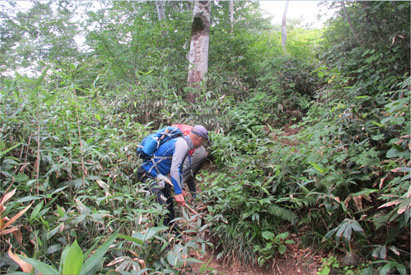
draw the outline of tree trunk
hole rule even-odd
[[[159,21],[165,20],[166,19],[163,5],[163,1],[159,0],[161,1],[155,1],[155,2],[157,9]]]
[[[359,39],[358,35],[355,31],[350,18],[348,13],[344,2],[341,2],[344,13],[345,16],[349,25],[351,31],[356,40],[361,44],[362,44],[360,39]]]
[[[189,67],[187,85],[188,87],[192,87],[201,92],[202,83],[204,76],[208,70],[208,62],[209,40],[210,32],[211,10],[211,1],[196,1],[193,14],[193,19],[191,35],[191,39],[189,57]],[[189,90],[187,93],[186,99],[194,104],[199,93]]]
[[[230,32],[233,32],[234,26],[234,2],[235,1],[231,0],[229,2],[229,12],[231,27]]]
[[[284,52],[286,52],[286,44],[287,38],[286,23],[287,13],[288,11],[289,1],[286,1],[286,3],[283,14],[282,21],[282,25],[281,29],[282,33],[282,40],[281,44]]]

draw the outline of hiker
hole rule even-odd
[[[187,156],[189,151],[195,149],[200,148],[206,139],[208,142],[208,132],[202,125],[195,125],[188,135],[171,139],[161,145],[154,153],[155,158],[144,161],[142,166],[137,169],[137,177],[140,182],[144,183],[151,179],[150,187],[151,192],[156,194],[156,199],[159,204],[167,206],[168,213],[164,220],[164,225],[171,226],[173,231],[177,233],[176,235],[179,236],[180,231],[177,225],[173,222],[175,214],[174,211],[174,201],[171,195],[171,188],[170,184],[162,182],[155,178],[162,175],[166,176],[170,173],[171,182],[173,186],[175,195],[176,202],[181,205],[185,205],[185,202],[183,192],[183,179],[182,168],[184,161]]]
[[[192,199],[196,199],[196,190],[195,177],[198,173],[202,167],[205,160],[207,156],[207,153],[203,145],[194,150],[194,152],[189,152],[189,156],[185,159],[183,170],[183,182],[187,184]],[[183,124],[173,124],[172,127],[179,128],[186,136],[190,133],[193,128],[194,127],[189,125]]]

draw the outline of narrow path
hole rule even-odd
[[[203,264],[200,263],[192,264],[192,274],[268,274],[316,274],[321,264],[321,260],[322,256],[314,254],[314,250],[308,247],[309,248],[300,249],[298,245],[294,245],[289,248],[287,253],[276,259],[264,268],[257,266],[249,267],[251,266],[245,266],[239,263],[229,266],[224,265],[213,255],[213,251],[208,250],[206,255],[201,256],[194,252],[190,256],[203,262]]]

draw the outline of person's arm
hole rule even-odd
[[[170,175],[172,183],[174,187],[174,191],[176,195],[182,194],[183,184],[183,180],[181,168],[183,162],[186,156],[189,149],[188,145],[185,139],[183,138],[179,138],[175,144],[175,149],[173,155],[170,171]]]

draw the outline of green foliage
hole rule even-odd
[[[72,75],[81,68],[73,64],[68,75],[61,71],[52,70],[61,78],[61,88],[49,89],[41,85],[49,78],[46,70],[36,81],[23,76],[13,81],[5,81],[6,86],[1,91],[1,140],[0,173],[2,190],[9,186],[18,190],[18,198],[8,206],[2,218],[22,209],[26,202],[32,202],[28,215],[21,217],[21,224],[25,224],[10,241],[11,245],[28,256],[28,262],[41,273],[70,273],[94,273],[98,270],[108,271],[106,264],[119,265],[125,271],[131,268],[142,270],[174,270],[187,268],[181,263],[196,261],[185,258],[190,248],[199,250],[198,243],[203,241],[195,239],[185,245],[171,265],[166,259],[171,259],[165,249],[169,242],[168,231],[163,228],[157,231],[153,224],[161,222],[160,218],[166,211],[153,201],[142,185],[136,185],[135,171],[140,162],[135,156],[135,145],[152,129],[133,121],[133,116],[123,113],[118,115],[115,104],[102,104],[107,98],[94,97],[91,90],[78,88]],[[2,270],[15,271],[18,267],[15,261],[2,262]],[[117,230],[123,236],[130,236],[134,239],[119,240],[115,238]],[[151,229],[156,234],[144,239],[140,236]],[[84,260],[78,261],[80,251],[84,252]],[[134,261],[134,253],[140,255],[139,261]],[[77,263],[67,265],[71,260]],[[103,240],[111,240],[100,245]],[[26,90],[26,85],[33,87]]]
[[[329,256],[331,257],[321,259],[322,264],[317,273],[319,275],[325,275],[337,273],[340,274],[347,274],[345,275],[352,274],[367,274],[367,269],[366,269],[364,264],[363,264],[359,266],[352,266],[348,265],[344,266],[337,257],[333,256]]]
[[[328,232],[324,237],[324,239],[329,239],[334,234],[338,242],[341,237],[344,237],[345,244],[349,247],[350,247],[350,242],[352,238],[352,234],[353,232],[357,232],[363,236],[365,236],[364,232],[359,223],[353,220],[347,219],[346,219],[335,228]]]
[[[410,7],[410,2],[393,3],[384,1],[380,2],[356,1],[352,3],[346,3],[346,9],[352,25],[352,30],[342,9],[340,9],[340,16],[334,20],[325,33],[324,48],[323,52],[324,56],[322,59],[333,66],[342,68],[347,76],[353,77],[353,83],[365,76],[369,79],[363,79],[362,82],[367,83],[386,81],[388,85],[379,85],[379,87],[389,86],[390,75],[402,75],[408,71],[408,66],[402,61],[410,59],[408,48],[409,33],[408,29],[410,20],[410,15],[408,11]],[[336,1],[335,5],[340,5]],[[374,88],[378,89],[377,84]]]
[[[260,247],[258,244],[254,249],[257,251],[263,256],[258,257],[258,262],[260,266],[263,266],[265,262],[269,259],[270,259],[278,253],[281,255],[285,253],[287,249],[286,244],[293,244],[294,240],[288,239],[289,232],[284,232],[275,236],[273,232],[267,231],[263,231],[262,234],[263,238],[268,241],[267,242],[265,246],[266,247]]]
[[[331,269],[335,269],[340,267],[340,264],[337,258],[335,257],[331,257],[329,258],[323,258],[322,261],[323,264],[322,265],[317,273],[319,275],[326,275],[330,274]]]
[[[233,246],[247,247],[244,241],[258,243],[258,232],[271,229],[264,227],[265,221],[275,228],[278,221],[266,217],[266,213],[279,213],[280,220],[289,222],[288,227],[311,228],[304,232],[304,239],[325,249],[339,248],[347,251],[354,249],[361,252],[361,257],[367,257],[368,251],[366,246],[369,242],[389,246],[393,252],[389,258],[406,264],[409,252],[401,240],[406,238],[409,231],[409,152],[409,95],[410,79],[407,74],[386,74],[382,77],[376,77],[364,72],[353,77],[335,66],[331,68],[321,67],[315,72],[323,81],[321,89],[313,88],[311,96],[317,101],[297,101],[293,108],[300,111],[304,106],[308,111],[299,126],[303,127],[293,147],[277,146],[263,138],[267,133],[252,130],[265,128],[270,120],[279,118],[281,113],[273,108],[264,108],[265,114],[258,113],[262,108],[254,109],[250,106],[260,106],[255,102],[249,105],[241,103],[242,109],[232,108],[230,122],[240,122],[231,124],[230,131],[214,137],[213,152],[217,162],[226,168],[215,177],[208,195],[215,202],[208,209],[215,216],[213,221],[216,236]],[[278,79],[264,74],[260,81],[271,84],[271,91],[283,91],[286,86],[279,85]],[[281,144],[290,144],[285,138],[278,139],[279,133],[267,126],[269,137]],[[340,248],[338,243],[330,242],[333,235],[339,238],[344,237],[346,245]],[[249,255],[241,248],[236,257],[249,261]],[[265,96],[265,102],[277,103],[279,96]],[[275,207],[264,207],[263,201],[276,202]],[[310,88],[320,84],[317,80],[306,84]],[[380,63],[377,70],[387,68],[386,63]],[[355,48],[366,56],[372,52]],[[369,63],[376,69],[378,65],[368,58]],[[353,232],[360,233],[362,238],[354,238]],[[223,249],[221,257],[228,255],[228,250]],[[253,204],[255,197],[259,197],[259,204]],[[298,100],[302,97],[294,96],[290,100]],[[230,237],[233,233],[237,234],[237,239]],[[333,53],[345,55],[345,51]],[[399,230],[387,230],[393,226]],[[291,211],[287,218],[286,210]],[[261,185],[262,189],[255,189]]]
[[[71,246],[66,246],[61,256],[60,262],[59,271],[58,271],[52,266],[41,262],[35,259],[23,258],[24,261],[30,264],[39,272],[46,274],[87,274],[94,273],[97,271],[103,257],[111,245],[117,237],[117,232],[108,239],[96,250],[92,256],[83,263],[83,253],[76,240]]]
[[[28,261],[41,273],[82,273],[109,272],[112,268],[123,274],[191,272],[188,263],[198,261],[187,258],[190,248],[203,253],[210,240],[201,239],[208,233],[215,242],[218,258],[227,263],[239,261],[247,265],[268,263],[272,254],[286,255],[287,233],[301,232],[304,243],[337,255],[325,260],[320,272],[327,275],[333,267],[342,273],[402,273],[409,264],[410,206],[410,77],[405,60],[409,60],[409,2],[352,2],[344,4],[352,25],[342,9],[324,30],[303,30],[294,25],[289,30],[287,54],[283,53],[279,40],[280,32],[261,16],[257,3],[236,1],[235,25],[232,30],[229,18],[229,3],[223,1],[213,6],[209,66],[206,84],[195,105],[182,100],[189,89],[185,85],[192,5],[188,2],[165,2],[167,20],[159,23],[154,2],[70,3],[36,3],[26,11],[15,12],[8,4],[2,4],[1,36],[2,72],[0,96],[0,184],[3,190],[15,190],[0,218],[17,217],[2,230],[1,270],[10,274],[20,267],[5,254],[9,245],[27,256]],[[184,210],[178,222],[186,223],[194,237],[184,244],[175,243],[166,228],[157,227],[165,210],[148,195],[144,185],[137,185],[136,170],[141,163],[134,155],[135,145],[154,128],[177,122],[206,125],[213,141],[208,151],[214,163],[208,171],[202,171],[201,198],[206,206],[205,225],[195,224]],[[338,253],[349,254],[356,252],[369,266],[337,266]],[[87,47],[83,52],[73,43],[74,35],[81,32],[85,34]],[[27,68],[36,64],[35,74],[10,76],[13,70]],[[70,20],[81,7],[88,7],[81,25]],[[328,4],[342,8],[341,1]],[[211,271],[205,263],[201,271]]]
[[[311,72],[316,68],[308,62],[301,62],[299,58],[287,56],[278,56],[271,59],[265,59],[261,64],[262,75],[258,78],[259,84],[258,89],[263,91],[269,96],[271,105],[270,112],[280,127],[286,124],[293,124],[300,121],[303,115],[310,108],[314,95],[314,91],[318,89],[319,85],[318,77]]]
[[[1,71],[10,74],[15,70],[21,71],[22,68],[30,68],[30,72],[35,74],[34,72],[40,73],[45,67],[44,63],[60,65],[73,63],[81,59],[76,42],[74,38],[78,33],[79,22],[73,22],[78,3],[62,1],[58,3],[48,3],[34,2],[26,12],[20,11],[12,4],[7,4],[1,17],[2,32],[0,40],[2,45],[1,50],[2,54],[1,63],[8,66],[2,66]]]

